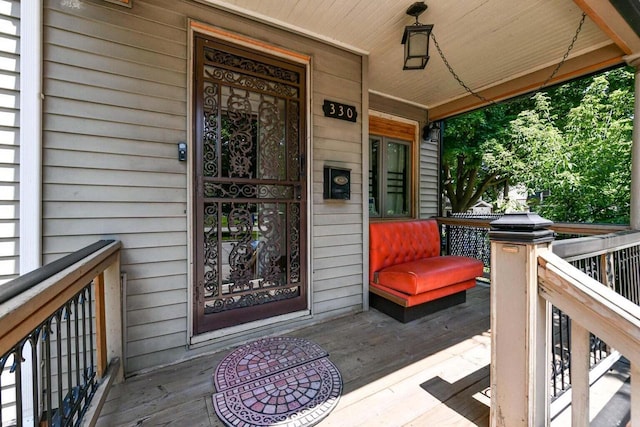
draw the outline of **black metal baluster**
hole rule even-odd
[[[627,263],[627,281],[627,292],[625,297],[631,301],[635,302],[635,295],[634,282],[635,270],[637,265],[635,261],[636,261],[635,247],[626,249],[628,262]]]
[[[42,327],[37,328],[30,334],[29,341],[31,348],[31,353],[32,387],[33,411],[33,427],[39,427],[39,382],[38,357],[38,344],[39,340],[38,337],[42,330]]]
[[[624,276],[623,280],[625,284],[625,288],[622,295],[629,299],[630,299],[631,295],[630,294],[631,290],[629,286],[631,281],[631,265],[630,254],[627,249],[623,249],[619,251],[622,259],[623,265],[623,269],[622,271]]]
[[[64,419],[64,414],[65,414],[63,402],[64,394],[62,376],[63,378],[62,365],[62,347],[61,318],[62,318],[60,310],[55,313],[56,327],[56,355],[57,359],[56,363],[57,369],[57,390],[58,404],[57,413],[59,416],[61,423]]]
[[[80,303],[82,307],[82,369],[82,386],[84,389],[87,385],[87,321],[86,304],[87,302],[83,291],[80,298]]]
[[[85,305],[86,301],[85,297],[84,292],[81,292],[80,297],[81,313],[82,317],[81,321],[82,329],[82,372],[81,381],[82,379],[81,388],[81,398],[85,405],[87,402],[85,398],[86,394],[87,380],[86,376],[87,368],[87,357],[86,326],[86,316]]]
[[[94,366],[94,353],[93,330],[93,322],[92,289],[92,282],[86,287],[88,295],[88,308],[89,314],[88,318],[89,322],[89,329],[90,351],[90,364],[91,390],[91,394],[93,391],[93,380],[95,371]]]
[[[74,393],[73,378],[72,356],[71,335],[71,305],[69,301],[65,306],[65,318],[67,335],[66,336],[67,360],[67,394],[69,402],[69,407],[73,407],[75,403]]]
[[[445,232],[446,240],[445,244],[446,248],[446,255],[451,255],[451,226],[449,225],[445,225]]]
[[[615,282],[614,291],[624,296],[624,288],[625,284],[623,279],[622,281],[621,271],[622,273],[620,255],[619,250],[613,253],[615,269]]]
[[[80,349],[79,323],[79,311],[78,296],[73,298],[74,312],[74,330],[75,334],[74,338],[75,342],[75,365],[76,383],[79,388],[81,384],[80,379]]]
[[[631,289],[630,295],[633,297],[632,301],[640,306],[640,293],[638,289],[640,286],[640,247],[634,245],[633,252],[633,264],[632,271],[634,272],[634,276],[632,281],[629,285]]]
[[[551,344],[552,358],[551,356],[552,366],[552,385],[553,383],[552,398],[557,397],[557,386],[556,363],[556,336],[555,332],[556,328],[556,317],[557,309],[554,307],[552,307],[552,325]]]
[[[47,416],[47,426],[53,426],[52,400],[51,391],[52,386],[51,381],[52,374],[51,369],[51,336],[51,317],[45,323],[43,333],[43,341],[45,353],[44,363],[45,365],[45,381],[46,383],[44,392],[45,394],[45,401],[46,405],[45,409]]]
[[[1,356],[0,359],[0,391],[2,388],[2,377],[1,375],[4,371],[4,369],[10,353]],[[2,407],[2,393],[0,393],[0,427],[3,427],[3,422],[1,409]]]
[[[620,273],[623,286],[619,293],[629,299],[629,290],[630,292],[629,285],[629,267],[628,256],[627,252],[623,249],[618,251],[618,256],[620,260]]]
[[[22,349],[25,341],[21,341],[14,347],[15,351],[14,356],[14,365],[12,368],[12,373],[14,374],[15,382],[16,410],[16,416],[17,426],[23,426],[22,389],[22,364],[23,360],[22,355]]]
[[[634,265],[633,258],[633,252],[632,248],[628,248],[624,250],[625,254],[625,260],[626,268],[625,275],[627,291],[626,292],[625,297],[630,300],[633,300],[634,296],[633,295],[633,289],[632,284],[633,280],[632,276],[633,276]]]
[[[628,286],[629,287],[628,298],[636,304],[640,304],[638,296],[638,286],[640,278],[640,265],[638,261],[639,257],[639,246],[635,246],[629,249],[630,253],[630,259],[629,268],[630,274]]]
[[[630,288],[629,295],[629,299],[635,303],[635,304],[639,304],[638,297],[638,285],[640,277],[640,266],[638,262],[639,254],[638,246],[634,246],[636,247],[631,248],[632,255],[632,259],[630,267],[632,274],[630,279],[629,288]]]

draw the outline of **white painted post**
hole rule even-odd
[[[550,305],[538,294],[537,263],[538,254],[549,249],[555,233],[547,228],[553,224],[534,213],[508,214],[491,224],[490,238],[491,242],[491,404],[490,418],[492,427],[529,427],[548,426],[550,421],[549,410],[549,385],[550,371],[548,343],[550,336]]]
[[[640,230],[640,54],[635,54],[625,59],[628,64],[635,67],[634,120],[633,124],[632,161],[632,165],[630,189],[630,227],[635,230]],[[631,425],[640,425],[640,395],[640,381],[632,381],[631,406],[632,406],[631,417]],[[640,368],[634,363],[632,363],[631,372],[633,378],[640,378]]]
[[[42,180],[42,39],[42,23],[43,9],[42,0],[20,1],[20,124],[20,173],[19,244],[20,264],[19,273],[23,275],[41,266],[42,242],[42,198],[41,194]],[[22,369],[23,399],[23,420],[26,425],[34,425],[39,416],[40,408],[34,407],[33,396],[34,381],[32,366],[40,362],[33,360],[30,349],[26,354]],[[36,387],[40,388],[37,384],[39,379],[35,379]]]
[[[632,164],[630,193],[630,227],[635,230],[640,230],[640,55],[633,55],[635,56],[625,58],[628,64],[635,67],[635,100],[633,130],[632,155]]]

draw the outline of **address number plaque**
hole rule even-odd
[[[356,107],[349,105],[336,102],[335,101],[325,100],[323,106],[324,116],[349,121],[356,122],[357,114]]]

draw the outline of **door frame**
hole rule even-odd
[[[311,143],[313,126],[312,119],[312,65],[311,56],[273,45],[196,20],[189,20],[188,26],[187,79],[187,102],[186,135],[188,151],[186,188],[187,192],[187,208],[185,217],[187,224],[187,318],[188,348],[197,348],[236,334],[241,334],[267,328],[277,323],[290,321],[311,316],[313,304],[311,241],[312,220],[313,180],[312,168],[313,160]],[[195,198],[193,182],[195,171],[194,147],[195,143],[192,130],[193,118],[193,85],[194,69],[193,58],[194,40],[196,33],[201,34],[240,46],[264,52],[270,55],[298,63],[305,67],[306,73],[305,115],[306,123],[305,159],[307,219],[304,232],[307,241],[305,254],[307,266],[305,279],[307,284],[307,309],[195,335],[193,326],[194,314],[195,258],[194,220]]]

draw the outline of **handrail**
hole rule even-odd
[[[442,225],[452,225],[464,227],[490,228],[490,222],[496,219],[488,219],[466,218],[442,217],[436,217],[437,222]]]
[[[554,233],[543,219],[533,214],[522,218],[511,217],[510,229],[495,222],[490,233],[491,245],[492,394],[491,413],[492,425],[507,427],[520,424],[523,419],[529,425],[548,425],[552,415],[567,400],[571,401],[572,426],[589,425],[589,403],[591,372],[602,372],[611,360],[621,354],[631,359],[632,425],[640,425],[640,379],[640,307],[635,299],[627,297],[635,295],[640,269],[640,246],[637,233],[621,232],[622,237],[582,238],[580,242],[595,242],[597,250],[607,249],[607,253],[568,261],[554,252],[555,247],[573,248],[574,254],[578,252],[575,244],[554,241]],[[570,386],[571,394],[554,395],[559,380],[561,394]],[[593,345],[607,357],[594,356]],[[549,394],[550,384],[554,390]]]
[[[122,335],[120,265],[121,242],[110,240],[97,242],[10,282],[8,287],[3,289],[0,313],[0,388],[8,387],[11,393],[0,395],[0,404],[16,420],[7,421],[21,427],[27,419],[42,420],[48,425],[78,425],[85,415],[94,422],[106,397],[106,391],[114,380],[121,379]],[[4,423],[5,410],[0,418],[0,426]],[[1,400],[7,396],[12,397],[7,403]]]
[[[1,304],[25,291],[84,258],[94,252],[114,242],[114,240],[101,240],[97,242],[61,258],[46,265],[21,276],[4,284],[0,285],[0,304]]]
[[[630,230],[630,226],[621,224],[598,224],[576,223],[569,223],[556,222],[549,228],[560,234],[575,234],[588,236],[589,235],[599,235],[623,231]]]
[[[640,244],[640,232],[632,230],[625,230],[616,233],[612,233],[595,236],[568,239],[555,241],[553,245],[553,252],[563,259],[567,261],[601,255],[610,252],[623,249]]]
[[[100,274],[110,265],[114,263],[118,251],[121,247],[121,242],[113,241],[106,246],[94,252],[90,255],[74,263],[36,285],[0,305],[0,324],[4,325],[0,331],[0,354],[4,354],[20,340],[62,306],[89,282]]]
[[[640,363],[640,308],[633,303],[576,268],[555,254],[548,252],[538,256],[539,293],[548,301],[570,316],[572,320],[578,322],[629,358]]]
[[[605,224],[566,223],[554,223],[550,228],[557,233],[564,234],[598,235],[630,230],[629,225]],[[435,217],[439,224],[446,225],[451,225],[465,227],[490,228],[490,223],[496,219],[459,218],[449,217]]]
[[[601,338],[630,360],[635,386],[632,386],[631,407],[632,425],[640,425],[640,388],[637,380],[640,376],[640,307],[576,268],[554,253],[548,251],[538,254],[538,285],[539,295],[568,315],[572,320],[571,364],[572,368],[571,375],[572,389],[576,389],[572,396],[572,425],[588,425],[588,414],[589,386],[589,332]]]

